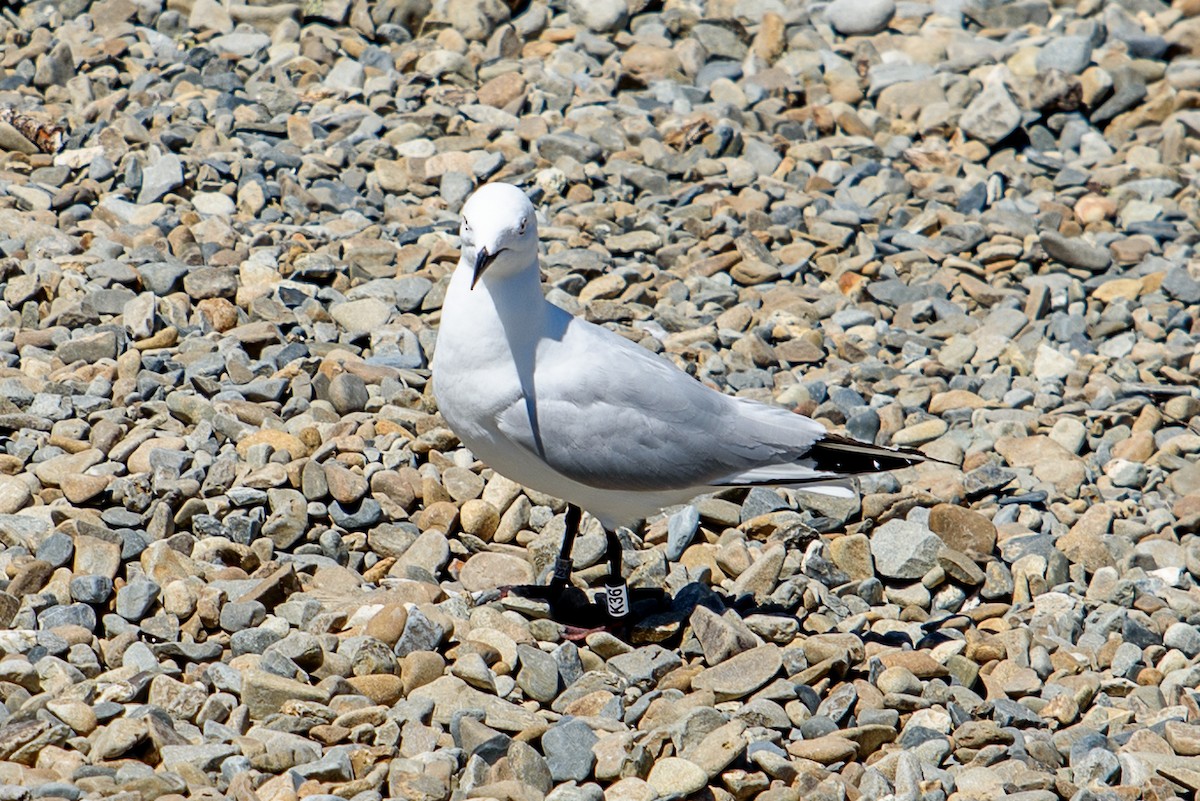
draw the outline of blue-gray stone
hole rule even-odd
[[[144,287],[158,296],[164,296],[176,290],[184,277],[188,272],[188,267],[184,264],[165,262],[153,262],[141,265],[136,268]]]
[[[1071,744],[1068,756],[1068,765],[1074,767],[1089,753],[1096,749],[1107,750],[1109,746],[1107,738],[1099,732],[1090,731],[1083,734]]]
[[[279,641],[281,637],[274,631],[260,627],[237,631],[230,636],[230,647],[234,656],[248,653],[263,654],[269,646]]]
[[[43,541],[36,551],[36,558],[46,562],[56,568],[65,566],[72,560],[74,553],[74,546],[72,538],[68,535],[60,531],[56,531]]]
[[[65,625],[71,625],[80,626],[89,630],[95,630],[97,620],[95,611],[89,605],[82,603],[75,603],[67,605],[60,605],[47,608],[38,614],[37,619],[39,629],[50,629]]]
[[[446,633],[443,627],[430,619],[414,607],[409,612],[404,629],[394,648],[395,656],[402,657],[417,651],[431,651],[435,650]]]
[[[237,391],[248,401],[258,402],[279,401],[288,387],[288,381],[284,379],[259,378],[242,385],[236,387]]]
[[[190,642],[163,642],[154,644],[152,649],[156,656],[162,658],[182,659],[193,663],[205,663],[219,659],[222,652],[222,648],[219,642],[210,640],[202,643]]]
[[[671,515],[668,521],[668,537],[666,555],[669,561],[678,561],[694,537],[699,524],[699,513],[697,507],[693,505],[688,505]]]
[[[830,317],[831,321],[843,329],[847,329],[861,325],[872,325],[875,320],[874,316],[868,311],[855,308],[846,308],[836,312]]]
[[[471,175],[456,171],[448,171],[443,174],[439,185],[440,195],[445,201],[452,212],[460,209],[474,188],[474,181]]]
[[[532,646],[521,644],[517,646],[520,666],[516,681],[527,697],[531,698],[543,703],[550,703],[558,694],[560,677],[557,662],[552,655]]]
[[[1162,291],[1169,296],[1183,303],[1190,304],[1200,303],[1200,282],[1190,276],[1186,269],[1179,267],[1173,267],[1166,272],[1161,287]]]
[[[144,530],[127,529],[123,529],[119,532],[121,539],[121,547],[122,545],[121,557],[122,561],[130,561],[138,558],[149,544]]]
[[[142,516],[136,513],[120,507],[110,507],[101,512],[101,520],[107,525],[114,528],[133,528],[142,525]]]
[[[1200,654],[1200,627],[1182,621],[1171,624],[1164,634],[1163,643],[1166,647],[1177,649],[1190,658]]]
[[[914,726],[910,725],[905,727],[898,741],[900,746],[905,749],[909,749],[914,748],[926,742],[937,740],[945,740],[946,738],[944,734],[936,730],[921,726]]]
[[[1003,698],[993,701],[993,720],[1001,727],[1015,726],[1020,727],[1039,727],[1043,724],[1043,720],[1027,706],[1011,699]]]
[[[779,494],[772,490],[762,487],[755,487],[750,490],[741,508],[741,522],[745,522],[756,517],[773,512],[788,509],[788,504]]]
[[[161,589],[157,583],[144,576],[138,576],[117,592],[115,608],[116,613],[126,620],[133,622],[140,621],[147,616],[158,600]]]
[[[82,789],[68,782],[57,781],[59,782],[50,782],[33,787],[28,794],[30,798],[55,798],[68,799],[68,801],[77,801],[82,795]]]
[[[184,181],[182,163],[178,156],[169,153],[161,156],[143,168],[141,186],[137,201],[139,205],[156,202],[169,192],[181,186]]]
[[[345,782],[353,778],[353,770],[348,752],[343,749],[334,748],[319,760],[295,767],[293,770],[305,778],[329,782]]]
[[[69,583],[69,588],[72,598],[76,601],[91,604],[98,604],[103,603],[111,597],[114,585],[112,580],[106,576],[87,575],[73,578]]]
[[[239,773],[251,771],[252,766],[248,758],[240,754],[236,754],[224,760],[221,764],[221,774],[223,779],[228,783]]]
[[[147,644],[140,642],[135,642],[130,644],[122,654],[122,667],[131,667],[140,672],[159,672],[159,660]]]
[[[343,504],[337,501],[332,502],[329,506],[329,513],[334,522],[343,528],[350,530],[359,530],[369,528],[379,522],[382,518],[382,509],[379,503],[372,498],[367,497],[354,504]]]
[[[263,604],[255,600],[239,602],[228,602],[220,609],[219,622],[222,629],[231,633],[237,632],[260,625],[266,617],[266,610]]]
[[[569,686],[581,677],[584,671],[578,648],[574,643],[567,641],[556,647],[552,654],[556,662],[563,687]]]
[[[70,646],[65,639],[54,632],[49,630],[37,632],[37,645],[45,649],[48,654],[54,656],[62,656],[66,654]]]
[[[814,739],[837,731],[837,724],[831,719],[824,715],[815,715],[801,722],[800,731],[804,739]]]
[[[1120,764],[1117,756],[1110,751],[1100,748],[1095,748],[1088,752],[1078,760],[1072,759],[1071,776],[1075,784],[1085,786],[1104,785],[1120,772]]]
[[[578,718],[568,717],[551,727],[542,735],[541,744],[552,777],[555,783],[569,781],[582,782],[590,776],[596,758],[591,748],[599,740],[588,725]]]
[[[608,663],[609,672],[621,677],[630,684],[651,685],[664,675],[682,664],[680,657],[673,652],[655,644],[650,644],[611,658]]]
[[[238,670],[222,662],[214,662],[205,667],[203,675],[207,682],[212,683],[214,690],[240,695],[242,687],[242,675]]]
[[[846,424],[847,434],[853,438],[866,443],[873,443],[878,435],[881,423],[878,413],[873,409],[866,407],[856,411],[848,417]]]
[[[594,161],[601,153],[600,147],[584,137],[572,132],[565,132],[542,136],[537,139],[538,154],[552,163],[562,156],[569,156],[579,163],[584,164]]]
[[[1039,51],[1035,63],[1039,71],[1057,69],[1069,75],[1076,75],[1084,70],[1091,61],[1092,43],[1088,38],[1081,36],[1060,36],[1052,39]]]

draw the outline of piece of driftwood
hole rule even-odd
[[[67,138],[66,130],[61,126],[51,123],[41,121],[25,113],[7,106],[0,105],[0,122],[6,123],[30,140],[38,149],[45,153],[54,154],[62,150]]]

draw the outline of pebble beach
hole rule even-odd
[[[1200,786],[1200,0],[550,0],[311,0],[295,3],[212,0],[40,0],[0,10],[0,800],[237,801],[1120,801],[1194,799]],[[496,589],[546,579],[565,527],[565,504],[494,473],[459,443],[436,410],[429,371],[465,199],[488,180],[521,185],[539,208],[546,297],[629,338],[723,392],[792,408],[861,441],[918,448],[941,461],[862,479],[852,500],[766,487],[723,491],[621,532],[630,585],[667,590],[671,604],[640,616],[627,637],[600,631],[573,641],[544,605]],[[593,586],[606,574],[604,532],[588,518],[574,548],[575,584]]]

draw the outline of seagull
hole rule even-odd
[[[503,182],[481,186],[463,206],[460,232],[461,256],[447,288],[432,365],[434,395],[443,418],[465,447],[492,469],[520,484],[567,501],[567,530],[549,584],[516,593],[548,600],[552,608],[570,584],[572,546],[584,509],[600,523],[606,534],[610,575],[605,581],[601,614],[582,615],[591,623],[621,624],[630,614],[630,592],[621,572],[620,526],[633,526],[658,511],[722,489],[753,486],[794,487],[849,498],[846,480],[856,475],[909,467],[931,458],[916,450],[877,446],[837,435],[816,421],[783,408],[726,395],[697,381],[667,360],[605,328],[581,319],[546,300],[541,287],[538,228],[534,205],[521,189]]]

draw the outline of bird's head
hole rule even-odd
[[[463,259],[473,268],[472,289],[480,281],[485,272],[491,277],[502,278],[513,275],[536,263],[538,243],[537,225],[534,207],[527,196],[517,187],[503,183],[492,183],[480,187],[468,200],[463,208],[460,235]]]

